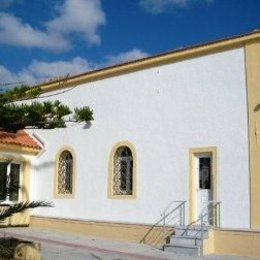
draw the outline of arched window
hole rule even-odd
[[[58,185],[57,190],[59,195],[73,194],[73,157],[71,153],[69,151],[65,150],[60,155],[58,161]]]
[[[114,159],[113,164],[114,162],[113,173],[113,195],[132,195],[133,193],[133,158],[131,150],[126,146],[120,146],[116,151],[114,155]]]

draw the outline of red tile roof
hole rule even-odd
[[[16,133],[12,133],[3,131],[0,131],[0,144],[4,144],[15,145],[23,147],[31,148],[36,149],[41,149],[41,146],[27,133],[23,130],[21,130]]]

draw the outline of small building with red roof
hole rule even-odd
[[[26,153],[26,154],[30,153],[34,155],[36,155],[40,152],[42,148],[40,143],[27,132],[24,130],[20,130],[15,133],[10,132],[0,131],[0,149],[3,150],[7,150]]]

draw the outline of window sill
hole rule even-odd
[[[132,200],[136,199],[136,195],[134,194],[132,195],[109,195],[108,198],[111,199],[127,199]]]
[[[54,197],[56,199],[74,199],[75,198],[75,194],[55,194]]]

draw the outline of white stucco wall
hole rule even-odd
[[[46,142],[46,150],[39,158],[35,167],[32,189],[34,199],[42,199],[54,202],[56,208],[36,210],[34,214],[77,219],[137,223],[153,223],[159,219],[161,211],[173,200],[188,200],[189,166],[189,148],[217,146],[217,170],[218,200],[222,201],[221,209],[222,227],[249,227],[249,180],[247,114],[244,57],[243,48],[174,63],[97,81],[78,86],[70,91],[54,97],[71,106],[90,105],[94,110],[95,123],[87,130],[81,125],[71,126],[65,129],[45,130],[37,131]],[[107,198],[109,152],[118,141],[130,141],[135,147],[137,158],[137,200],[115,200]],[[54,187],[55,155],[62,146],[71,146],[76,152],[77,174],[75,199],[54,199],[53,194]]]

